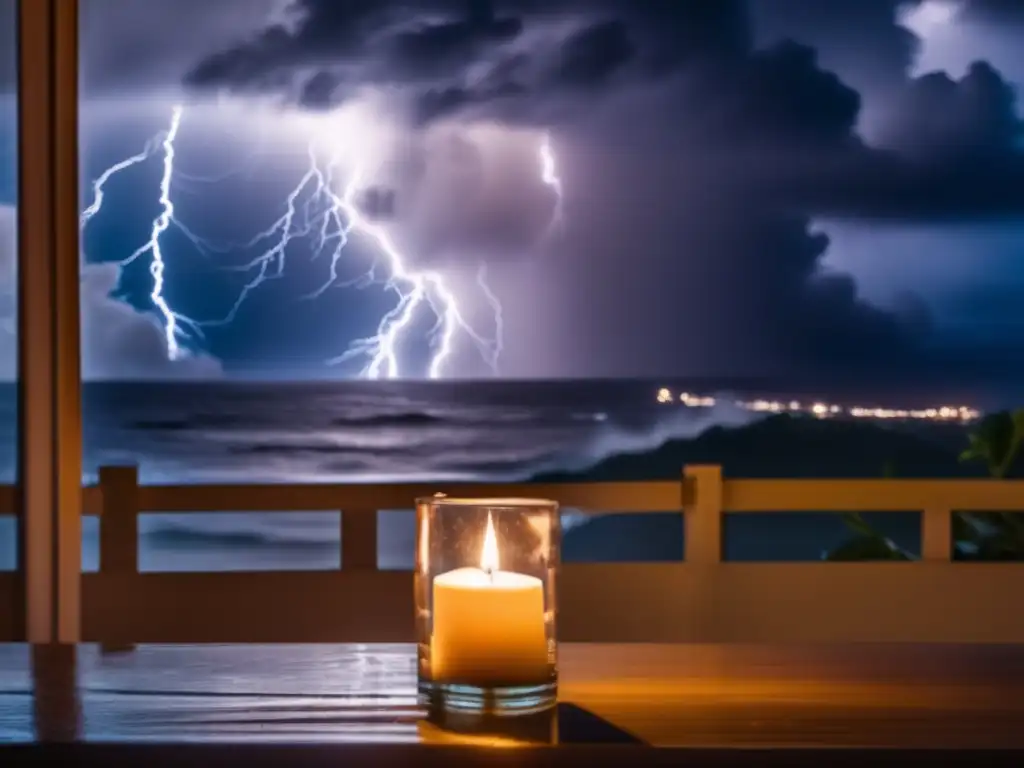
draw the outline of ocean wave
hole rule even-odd
[[[362,416],[346,416],[334,418],[328,423],[332,426],[357,427],[417,426],[443,423],[451,419],[429,412],[409,412],[405,413],[384,413]]]
[[[570,418],[575,421],[596,422],[604,422],[608,420],[608,414],[604,412],[589,412],[585,413],[575,413],[571,414]]]
[[[328,455],[336,457],[349,453],[356,455],[363,452],[355,451],[341,446],[323,443],[300,443],[266,442],[251,444],[233,444],[226,447],[227,453],[231,455],[263,455],[284,456],[319,455]]]
[[[749,422],[753,414],[722,405],[711,408],[661,407],[638,401],[633,392],[594,395],[587,390],[549,397],[528,393],[490,402],[475,388],[439,391],[441,396],[402,397],[396,388],[383,387],[370,396],[284,387],[263,392],[230,386],[217,398],[190,392],[174,397],[155,393],[132,405],[132,413],[111,410],[111,418],[93,431],[93,456],[125,456],[142,464],[144,482],[436,482],[471,481],[518,482],[544,473],[583,472],[615,455],[652,453],[669,440],[696,436],[711,427]],[[337,515],[325,515],[305,530],[294,521],[310,513],[238,513],[233,514],[146,515],[141,520],[143,547],[169,556],[175,552],[256,552],[294,548],[298,557],[338,546]],[[571,514],[566,516],[567,530],[583,519]]]
[[[264,473],[273,463],[278,482],[299,482],[298,476],[318,475],[320,481],[343,482],[417,481],[432,478],[510,482],[526,480],[539,474],[584,471],[617,454],[639,454],[656,450],[668,440],[695,436],[714,426],[747,423],[755,416],[726,404],[707,409],[687,408],[553,411],[549,408],[494,410],[461,407],[402,411],[388,415],[358,407],[358,414],[324,414],[319,427],[284,417],[276,427],[260,427],[248,422],[240,429],[208,427],[201,432],[203,451],[208,451],[212,469],[226,472],[239,458],[252,457],[262,463]],[[156,429],[183,430],[201,423],[195,418],[151,420]],[[203,426],[241,422],[229,416],[209,419],[202,413]],[[236,467],[233,476],[250,472],[252,468]],[[530,414],[531,421],[516,423]],[[446,429],[430,429],[441,424]]]
[[[671,440],[695,438],[710,429],[723,426],[739,426],[760,420],[763,416],[742,409],[732,404],[736,398],[726,395],[720,396],[716,395],[717,405],[699,409],[684,407],[666,409],[654,422],[635,427],[628,427],[613,420],[602,420],[599,427],[585,445],[576,448],[570,453],[557,454],[533,467],[522,479],[526,480],[553,472],[584,472],[617,455],[642,454],[655,451]]]
[[[158,419],[140,419],[129,422],[126,426],[130,429],[137,431],[150,432],[187,431],[221,427],[246,426],[252,424],[252,417],[239,414],[195,414],[180,418]]]
[[[337,548],[340,538],[329,537],[326,530],[316,533],[310,532],[305,535],[297,535],[284,526],[252,525],[260,513],[249,513],[252,517],[246,520],[240,519],[238,527],[220,530],[201,525],[196,520],[190,524],[186,521],[162,524],[143,534],[143,538],[151,545],[160,548],[179,549],[242,549],[265,548],[279,549],[283,547],[322,550],[326,548]]]
[[[539,427],[575,423],[600,424],[610,421],[609,413],[599,411],[575,412],[569,413],[545,408],[501,410],[482,408],[449,408],[442,412],[433,409],[396,412],[380,409],[353,408],[350,412],[325,418],[325,414],[314,412],[293,413],[276,409],[270,412],[236,413],[200,413],[164,418],[138,418],[126,422],[123,426],[135,433],[214,433],[218,431],[237,432],[243,434],[256,430],[286,430],[298,427],[311,430],[377,428],[409,428],[443,426],[477,427],[499,425],[515,425],[520,428]]]

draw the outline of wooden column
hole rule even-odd
[[[82,437],[81,433],[78,104],[78,0],[23,0],[18,3],[18,338],[20,542],[19,557],[24,584],[24,637],[32,643],[75,642],[79,639],[80,615]]]

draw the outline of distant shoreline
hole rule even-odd
[[[691,408],[712,408],[723,404],[761,415],[798,414],[810,415],[820,419],[841,418],[867,419],[880,422],[925,421],[940,423],[970,423],[980,418],[982,414],[975,408],[964,405],[948,405],[892,408],[875,405],[856,405],[831,402],[826,398],[812,399],[732,398],[724,401],[715,395],[697,394],[688,390],[677,392],[668,387],[663,387],[658,390],[655,400],[660,405],[678,405]]]
[[[742,426],[713,426],[692,438],[670,439],[657,448],[642,452],[616,454],[578,471],[538,472],[531,479],[537,482],[632,481],[677,479],[686,464],[720,464],[728,477],[786,478],[815,477],[880,478],[888,467],[899,477],[935,478],[987,476],[983,467],[961,463],[958,456],[966,445],[970,425],[957,422],[874,422],[868,419],[816,418],[805,415],[780,414],[767,416]]]

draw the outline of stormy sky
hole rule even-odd
[[[498,329],[503,333],[497,374],[506,377],[770,377],[784,381],[856,381],[866,387],[992,384],[1011,394],[1024,380],[1024,146],[1018,89],[1024,85],[1024,4],[1010,0],[902,2],[871,0],[82,0],[83,208],[93,200],[91,184],[109,165],[151,147],[151,156],[108,182],[102,208],[84,230],[85,373],[91,377],[356,377],[374,352],[331,362],[369,336],[415,285],[396,276],[377,239],[355,230],[340,257],[317,237],[324,199],[301,189],[290,242],[274,251],[281,229],[258,239],[288,212],[287,199],[310,168],[311,153],[336,196],[357,172],[364,187],[394,194],[394,208],[376,216],[360,202],[363,217],[392,241],[409,276],[431,275],[447,293],[432,292],[394,345],[401,376],[426,376],[451,295],[463,324],[442,367],[444,377],[485,377]],[[162,318],[152,299],[151,253],[121,265],[147,239],[160,209],[165,156],[159,141],[175,105],[183,105],[170,190],[176,221],[160,239],[169,307],[202,325],[180,339],[186,353],[169,361]],[[14,202],[12,0],[0,0],[3,100],[0,130],[0,254],[10,284]],[[544,182],[538,152],[548,138],[564,196]],[[0,355],[9,374],[14,347],[9,338]],[[12,305],[11,289],[0,286],[4,311]]]

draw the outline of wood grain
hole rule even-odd
[[[561,698],[654,745],[702,747],[821,747],[1024,748],[1024,646],[883,645],[801,646],[564,644],[560,649]],[[52,738],[127,741],[421,743],[424,732],[415,699],[415,667],[411,645],[140,646],[126,653],[104,654],[95,646],[80,646],[75,653],[56,654],[17,645],[0,646],[0,741],[32,740],[39,732]],[[38,691],[31,697],[33,660]]]

